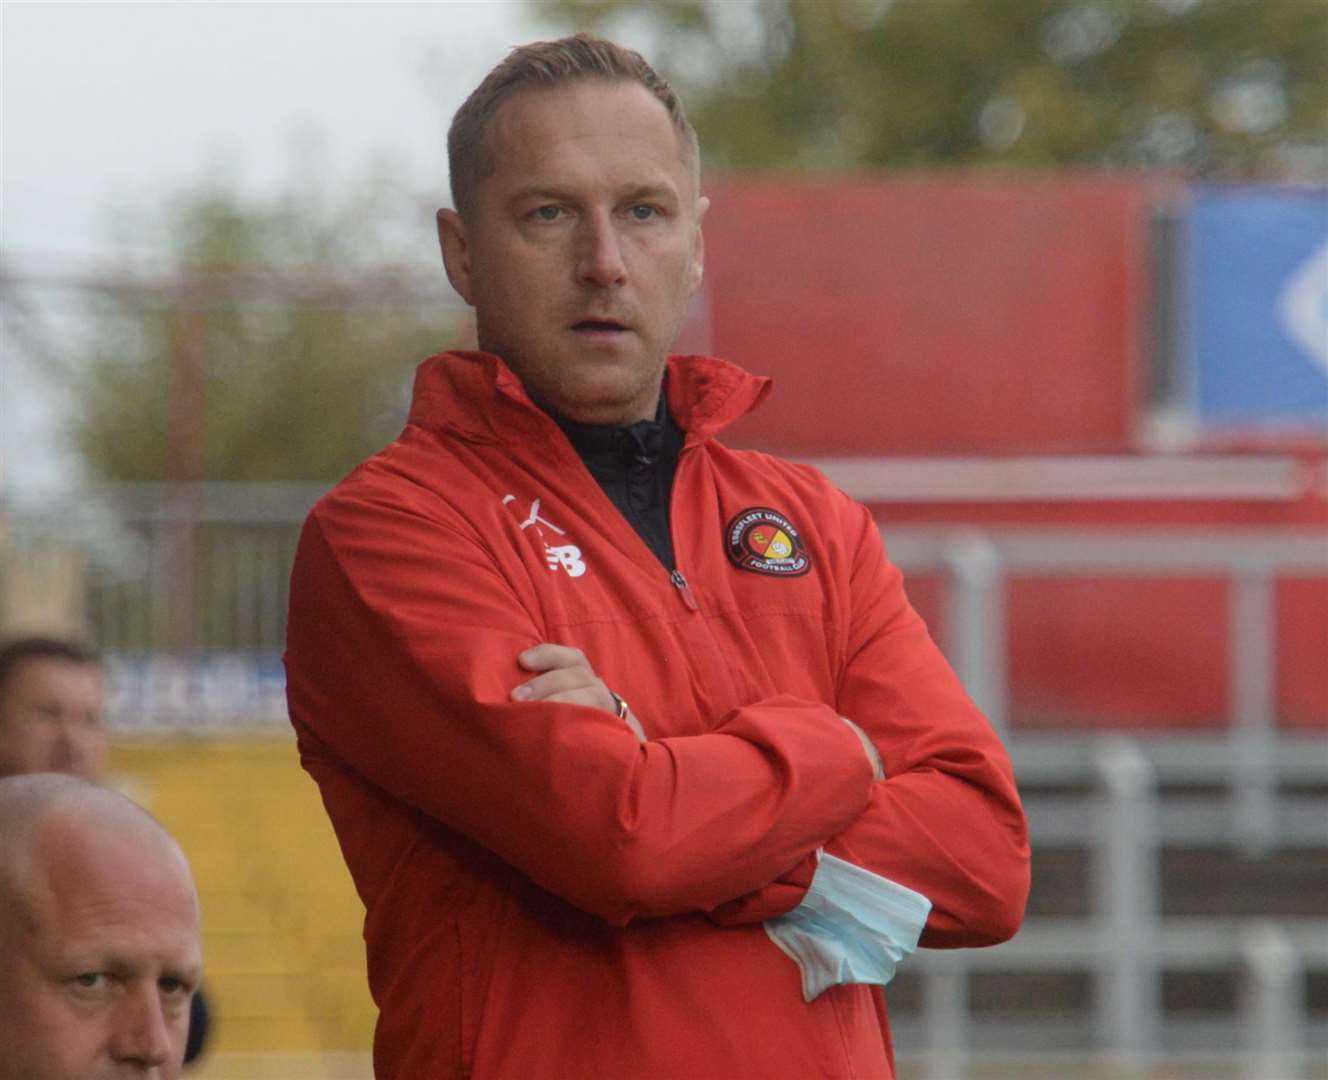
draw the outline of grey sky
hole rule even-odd
[[[335,175],[353,175],[372,155],[388,156],[416,190],[445,192],[444,128],[463,96],[510,46],[538,34],[522,3],[488,0],[427,3],[197,4],[27,3],[0,2],[0,246],[8,257],[57,256],[63,260],[95,258],[103,243],[108,206],[150,201],[225,163],[246,186],[262,190],[290,174],[291,146],[319,132]],[[0,485],[26,487],[69,482],[71,464],[58,448],[55,399],[49,385],[5,343],[0,407]]]

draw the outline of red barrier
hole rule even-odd
[[[1135,577],[1105,574],[1071,578],[1025,575],[1010,578],[1007,594],[1010,715],[1016,728],[1224,728],[1231,722],[1230,582],[1221,576]],[[976,504],[872,504],[888,543],[892,528],[956,525],[981,528],[1183,528],[1189,534],[1197,526],[1224,529],[1294,527],[1323,529],[1328,548],[1328,500],[1312,492],[1297,500],[1260,502],[1146,501]],[[1276,716],[1287,729],[1328,730],[1328,577],[1288,575],[1274,582]],[[908,575],[908,594],[940,640],[945,641],[944,583],[936,573]]]
[[[732,434],[733,441],[800,455],[1113,452],[1132,445],[1143,374],[1142,341],[1147,283],[1147,213],[1151,189],[1138,181],[1086,179],[893,178],[833,182],[731,181],[708,185],[713,204],[706,223],[709,348],[777,382],[777,394]]]
[[[1223,729],[1230,725],[1229,586],[1222,580],[1184,578],[1167,580],[1128,578],[1058,579],[1021,577],[1011,580],[1007,596],[1010,714],[1015,729]],[[1292,577],[1276,583],[1276,716],[1286,729],[1328,730],[1328,617],[1328,580]],[[944,640],[943,582],[933,573],[908,576],[908,594],[937,636]]]

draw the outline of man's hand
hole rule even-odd
[[[520,667],[540,674],[512,689],[511,696],[514,701],[545,701],[583,705],[618,714],[618,700],[601,679],[595,674],[583,652],[575,647],[544,643],[523,651],[517,658]],[[627,725],[643,742],[646,738],[642,726],[629,709],[624,719]]]

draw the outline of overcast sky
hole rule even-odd
[[[108,207],[153,200],[224,164],[249,188],[272,187],[289,175],[293,145],[320,134],[335,174],[352,175],[375,155],[392,159],[415,190],[445,192],[444,129],[461,99],[509,47],[541,33],[522,3],[503,0],[453,0],[431,3],[28,3],[2,0],[0,14],[0,248],[8,258],[58,257],[63,261],[94,258],[105,241]],[[51,386],[5,342],[0,408],[0,484],[23,488],[71,481],[70,459],[58,449],[58,402]]]

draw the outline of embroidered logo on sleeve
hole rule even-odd
[[[569,577],[576,578],[584,574],[587,569],[579,547],[573,544],[549,544],[545,530],[562,537],[566,535],[565,531],[540,515],[540,499],[536,498],[531,502],[528,515],[519,523],[522,532],[533,527],[540,538],[543,546],[548,569],[552,572],[565,571]],[[516,504],[516,496],[507,493],[502,499],[503,505]]]
[[[740,511],[726,526],[726,550],[731,561],[741,569],[773,576],[788,577],[800,576],[810,570],[811,560],[804,547],[797,529],[784,515],[766,507],[753,507]]]

